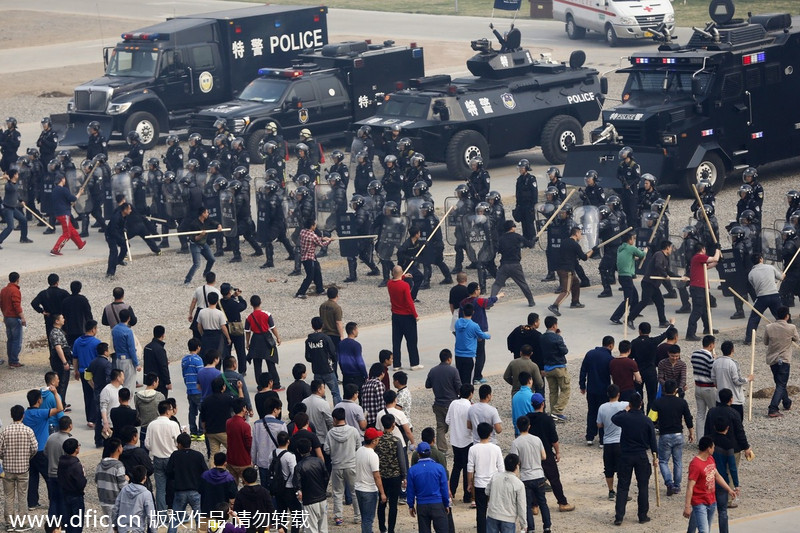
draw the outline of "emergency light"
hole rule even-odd
[[[140,33],[125,33],[121,34],[121,38],[126,41],[131,40],[145,40],[150,41],[165,40],[169,40],[169,34],[154,33],[150,34],[144,33],[138,32]]]
[[[761,52],[755,53],[742,56],[742,64],[746,66],[747,65],[761,63],[765,62],[765,52]]]
[[[258,70],[258,75],[261,76],[282,77],[285,78],[299,78],[303,76],[304,71],[295,69],[284,69],[266,68],[262,68]]]

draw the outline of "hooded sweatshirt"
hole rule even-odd
[[[64,454],[59,458],[58,469],[58,483],[64,497],[72,497],[84,495],[84,490],[86,486],[87,482],[83,467],[77,456],[69,455]]]
[[[487,339],[491,336],[482,330],[480,326],[470,318],[459,318],[455,324],[455,357],[467,357],[476,358],[477,345],[478,339]]]
[[[148,389],[135,393],[135,408],[141,422],[141,427],[145,428],[154,420],[159,416],[158,411],[158,404],[165,399],[164,395],[154,389]]]
[[[247,512],[250,516],[255,517],[258,512],[274,513],[274,507],[269,492],[260,485],[256,484],[254,485],[246,485],[241,488],[237,495],[233,506],[233,510],[238,513]],[[247,530],[248,533],[255,533],[261,529],[252,524]]]
[[[201,513],[209,513],[213,511],[219,503],[228,501],[235,498],[237,493],[237,485],[232,475],[224,468],[215,467],[202,474],[200,486],[201,504]]]
[[[123,463],[117,459],[110,457],[106,457],[101,460],[96,469],[95,476],[95,480],[97,487],[99,500],[101,504],[108,505],[114,505],[116,499],[122,488],[128,484]]]
[[[354,469],[356,465],[356,450],[361,447],[362,438],[359,431],[347,424],[335,426],[328,431],[324,444],[324,450],[331,458],[332,469]]]
[[[129,484],[123,487],[116,500],[112,512],[112,523],[117,525],[119,516],[125,518],[116,526],[118,533],[157,533],[157,527],[149,522],[150,516],[156,514],[152,493],[145,487],[139,484]]]

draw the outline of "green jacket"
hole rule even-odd
[[[617,253],[617,268],[619,276],[623,276],[634,277],[636,266],[635,258],[640,258],[646,256],[645,252],[625,242],[623,242],[619,247]]]

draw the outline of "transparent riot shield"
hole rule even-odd
[[[182,187],[176,180],[175,182],[164,184],[163,189],[165,200],[166,215],[170,218],[177,221],[183,220],[187,213],[187,206],[184,200]]]
[[[788,222],[782,219],[775,219],[773,223],[773,228],[778,231],[781,231],[783,228],[787,223]]]
[[[765,262],[775,265],[779,264],[782,259],[781,255],[782,245],[782,239],[780,231],[770,228],[763,228],[761,232],[761,251]]]
[[[299,227],[299,222],[294,215],[294,211],[297,205],[296,197],[295,195],[298,185],[292,181],[288,181],[284,190],[285,196],[283,203],[283,207],[286,224],[286,227],[290,229],[295,229]]]
[[[544,227],[547,221],[556,209],[558,207],[551,203],[540,203],[535,205],[535,227],[537,234]],[[545,250],[547,245],[547,239],[540,238],[538,242],[539,247],[543,250]]]
[[[355,176],[355,172],[357,164],[358,164],[357,155],[360,151],[365,150],[365,145],[362,139],[357,136],[354,136],[350,148],[350,152],[349,161],[348,165],[351,176]]]
[[[335,231],[336,227],[336,205],[334,199],[333,187],[326,183],[321,183],[314,186],[315,215],[317,223],[317,230],[329,232]]]
[[[224,229],[230,228],[230,231],[224,232],[224,236],[228,238],[237,238],[238,234],[237,229],[238,229],[236,208],[235,193],[232,189],[224,189],[219,192],[220,216],[220,222]]]
[[[457,242],[457,234],[462,215],[459,211],[460,200],[455,197],[446,197],[444,207],[445,213],[449,213],[444,224],[445,234],[445,238],[448,244],[455,246]]]
[[[421,218],[421,213],[420,209],[422,204],[425,200],[419,197],[413,197],[405,200],[405,213],[406,217],[410,220],[417,219]]]
[[[67,183],[70,191],[73,195],[77,196],[80,191],[82,186],[87,179],[83,172],[79,172],[75,169],[68,169],[65,173],[67,179]],[[85,186],[83,192],[74,203],[75,211],[79,214],[83,214],[91,212],[93,206],[91,196],[86,189]],[[131,201],[131,197],[127,196],[128,201]]]
[[[596,206],[578,206],[573,212],[572,220],[582,228],[582,233],[581,246],[586,250],[593,248],[599,243],[599,213]]]
[[[479,262],[489,262],[494,258],[495,254],[491,233],[493,230],[489,218],[485,215],[475,215],[465,216],[462,220],[462,226],[464,230],[467,252],[468,257],[472,260],[473,258]]]
[[[381,227],[380,237],[379,237],[376,250],[378,255],[381,260],[388,261],[393,259],[396,249],[400,246],[406,237],[407,226],[405,217],[399,216],[395,217],[391,216],[384,216]]]
[[[114,174],[111,178],[111,192],[115,202],[117,194],[123,194],[128,202],[132,202],[133,200],[131,175],[127,172],[121,172],[123,173]]]
[[[683,275],[687,266],[685,259],[686,254],[684,252],[684,239],[680,236],[672,235],[668,238],[673,244],[673,250],[668,259],[669,259],[670,271],[679,275]]]

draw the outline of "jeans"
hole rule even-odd
[[[684,439],[682,433],[674,434],[661,434],[658,443],[658,448],[659,468],[663,478],[664,483],[667,488],[671,487],[680,488],[682,479],[682,451]],[[672,457],[673,473],[670,473],[669,462]]]
[[[398,499],[401,491],[401,485],[403,478],[399,477],[387,478],[382,477],[383,488],[387,498],[387,502],[382,502],[378,503],[377,513],[378,517],[380,531],[388,531],[388,533],[395,533],[395,527],[397,516]],[[386,507],[389,506],[388,521],[388,528],[385,520]]]
[[[333,495],[333,513],[335,518],[341,518],[343,515],[343,500],[346,496],[353,497],[355,478],[355,470],[351,469],[340,469],[336,468],[331,470],[331,484]],[[358,519],[360,515],[357,501],[353,501],[353,508],[354,518]]]
[[[319,380],[325,383],[325,385],[331,392],[333,403],[333,405],[336,405],[342,401],[340,393],[338,381],[335,371],[327,374],[314,374],[314,379]]]
[[[81,533],[83,530],[82,521],[82,517],[85,511],[84,495],[79,496],[64,496],[64,507],[63,520],[67,522],[67,527],[64,529],[65,533]],[[76,525],[72,525],[73,521]]]
[[[305,295],[312,282],[314,283],[317,294],[322,294],[324,291],[320,263],[315,259],[301,261],[306,274],[306,276],[296,294],[297,296],[301,295]]]
[[[13,232],[15,219],[20,222],[21,239],[26,239],[28,230],[27,219],[20,209],[16,208],[10,208],[3,206],[3,212],[7,226],[0,234],[0,243],[4,242],[7,237]]]
[[[516,522],[501,521],[490,517],[487,517],[484,531],[487,533],[516,533]],[[479,533],[480,532],[480,528],[478,528]]]
[[[373,529],[373,523],[375,519],[376,509],[379,498],[379,492],[364,492],[356,490],[356,497],[361,515],[361,533],[372,533]]]
[[[775,390],[769,405],[769,413],[773,413],[778,411],[780,402],[783,404],[784,409],[788,409],[791,405],[792,401],[789,397],[787,390],[787,385],[790,372],[790,364],[780,362],[770,366],[773,376],[775,384]]]
[[[753,307],[761,313],[763,314],[768,307],[774,318],[777,317],[777,310],[783,305],[779,294],[774,294],[763,296],[758,296],[753,303]],[[757,329],[761,319],[757,312],[751,311],[746,328],[745,343],[750,343],[753,330]]]
[[[412,315],[400,315],[392,313],[392,338],[393,362],[395,367],[402,366],[401,342],[405,336],[406,345],[409,355],[410,365],[413,366],[419,365],[419,360],[417,326],[416,318]]]
[[[452,497],[454,498],[458,487],[459,477],[463,477],[463,499],[464,503],[472,501],[468,490],[467,467],[469,450],[473,444],[470,444],[465,447],[461,448],[452,445],[453,455],[453,465],[449,480]]]
[[[611,320],[620,320],[623,318],[625,307],[625,300],[627,300],[629,310],[639,302],[638,293],[633,282],[632,277],[628,276],[619,276],[619,282],[623,290],[623,300],[616,309],[611,316]],[[635,316],[629,312],[629,317]]]
[[[201,433],[198,427],[197,422],[202,399],[201,394],[187,394],[187,398],[189,406],[188,409],[189,427],[192,435],[197,435]]]
[[[695,526],[698,533],[710,533],[714,515],[717,507],[717,503],[713,503],[709,505],[701,504],[692,506],[692,511],[688,530],[692,530]]]
[[[449,529],[449,523],[448,514],[443,504],[439,503],[435,504],[417,504],[416,507],[418,528],[420,533],[431,533],[431,524],[433,524],[433,528],[436,533],[447,533]]]
[[[48,477],[48,461],[43,451],[38,451],[29,461],[30,468],[29,473],[29,479],[27,497],[28,508],[39,506],[39,475],[43,478],[46,484]]]
[[[607,394],[595,394],[587,392],[586,395],[588,409],[587,414],[586,433],[585,437],[587,441],[593,441],[594,437],[599,433],[600,437],[600,443],[602,443],[604,433],[603,429],[597,427],[597,416],[599,408],[602,404],[607,402],[608,398]]]
[[[487,531],[487,520],[488,500],[488,496],[486,495],[485,488],[474,487],[474,498],[476,505],[476,520],[478,533],[481,533]]]
[[[455,365],[459,373],[462,384],[472,384],[472,377],[475,364],[475,358],[470,357],[456,356],[455,359]]]
[[[6,345],[7,352],[10,364],[14,364],[19,363],[19,356],[22,346],[22,339],[23,333],[22,322],[20,318],[10,317],[5,317],[4,322],[6,329],[7,340]]]
[[[545,377],[549,391],[550,409],[552,414],[563,414],[569,400],[570,392],[570,377],[566,367],[560,367],[547,371]]]
[[[4,493],[4,514],[7,526],[10,525],[10,516],[26,516],[28,513],[28,507],[25,500],[28,487],[29,477],[29,472],[21,473],[15,473],[5,472],[5,476],[2,480]]]
[[[638,493],[637,503],[638,505],[638,518],[641,520],[647,516],[649,509],[649,497],[648,492],[649,480],[651,473],[651,464],[647,454],[643,452],[638,454],[622,454],[618,474],[618,480],[615,510],[615,520],[621,520],[624,518],[629,490],[633,474],[635,473],[637,483]]]
[[[729,533],[728,516],[727,510],[729,498],[729,492],[717,484],[715,486],[715,490],[719,527],[719,533]]]
[[[543,528],[547,528],[551,527],[551,520],[549,508],[547,504],[545,490],[544,491],[545,482],[545,478],[523,481],[525,487],[527,512],[527,531],[533,531],[534,527],[532,508],[534,506],[539,506]]]
[[[691,305],[692,309],[688,321],[686,337],[690,337],[695,335],[697,330],[697,324],[698,320],[702,320],[703,327],[703,331],[709,331],[708,317],[706,303],[705,290],[701,287],[690,286]]]
[[[198,491],[175,491],[172,508],[173,512],[172,518],[167,533],[176,533],[179,525],[183,520],[191,518],[185,510],[187,504],[191,506],[193,512],[200,512],[201,497]]]
[[[484,339],[478,339],[476,347],[476,354],[474,372],[473,380],[483,380],[482,371],[485,365],[486,357],[485,348],[485,344],[486,344]]]
[[[201,256],[206,259],[206,266],[203,273],[204,275],[211,270],[215,262],[213,254],[209,245],[207,244],[200,245],[192,241],[189,246],[193,263],[186,276],[184,282],[186,284],[190,283],[200,264]]]
[[[156,490],[155,501],[157,511],[163,511],[167,509],[166,497],[167,493],[167,478],[166,469],[169,458],[153,457],[154,471],[154,477],[156,485]]]

